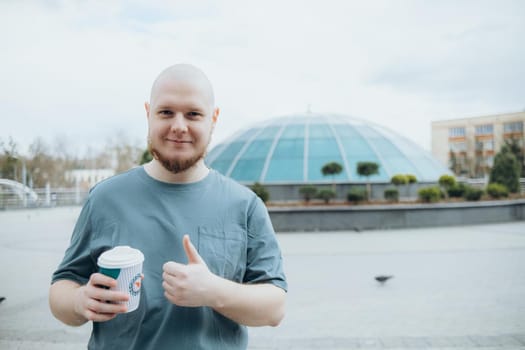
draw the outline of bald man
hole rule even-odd
[[[145,103],[148,126],[148,146],[153,158],[151,162],[106,180],[93,188],[82,210],[63,260],[53,275],[49,298],[50,308],[55,317],[68,325],[78,326],[92,320],[93,328],[88,349],[246,349],[248,343],[246,326],[278,326],[284,315],[287,284],[283,270],[281,253],[265,206],[253,192],[207,167],[204,158],[219,114],[211,84],[203,72],[191,65],[179,64],[165,69],[153,83],[149,102]],[[109,290],[117,284],[113,278],[98,273],[96,262],[101,252],[119,245],[127,245],[141,250],[145,257],[139,309],[128,313],[123,302],[128,300],[127,294]]]

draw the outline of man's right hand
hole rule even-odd
[[[74,309],[75,313],[88,321],[99,322],[104,322],[115,318],[118,314],[127,312],[127,308],[126,304],[120,304],[120,302],[126,302],[130,299],[127,293],[111,290],[109,288],[114,288],[118,285],[116,280],[100,273],[95,273],[90,276],[88,283],[78,288],[75,294]]]

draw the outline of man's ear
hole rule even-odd
[[[212,118],[213,123],[215,124],[218,118],[220,111],[220,110],[217,106],[214,110],[214,112]]]
[[[149,120],[150,110],[150,104],[146,101],[145,103],[144,101],[144,105],[146,112],[146,116]]]

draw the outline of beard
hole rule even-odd
[[[188,170],[192,167],[199,161],[205,157],[207,146],[203,149],[198,151],[194,156],[184,159],[172,159],[164,155],[149,141],[148,146],[148,151],[152,154],[153,158],[160,162],[163,167],[168,171],[175,174]]]

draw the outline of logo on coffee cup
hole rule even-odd
[[[137,274],[136,274],[130,282],[128,287],[130,295],[136,296],[139,294],[141,286],[141,274],[139,273]]]

